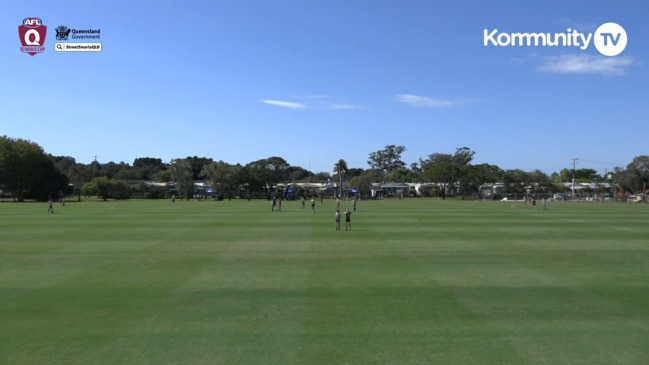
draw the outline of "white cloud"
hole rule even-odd
[[[357,109],[361,107],[361,106],[353,104],[332,103],[326,103],[325,106],[327,109],[338,110],[342,110]]]
[[[437,108],[455,106],[457,102],[446,100],[435,99],[427,97],[408,94],[400,94],[396,96],[398,101],[412,106],[419,107],[428,107]]]
[[[266,100],[261,100],[262,102],[267,104],[272,105],[289,108],[293,108],[295,109],[300,108],[304,108],[308,107],[304,104],[292,102],[282,101],[276,100],[272,100],[264,99]]]
[[[362,108],[362,105],[347,103],[336,103],[325,101],[330,96],[326,95],[309,95],[304,97],[298,96],[290,96],[294,99],[310,99],[309,103],[288,101],[265,99],[261,100],[263,103],[280,107],[297,109],[302,108],[314,108],[318,109],[341,110],[349,110]]]
[[[541,64],[537,67],[537,71],[549,73],[570,74],[596,74],[619,75],[625,75],[627,67],[633,64],[633,59],[630,57],[610,57],[581,54],[579,55],[549,56],[540,58]]]

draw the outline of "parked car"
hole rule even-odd
[[[643,201],[643,197],[640,193],[639,195],[629,195],[627,199],[627,202],[632,203],[640,203]]]

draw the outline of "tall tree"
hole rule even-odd
[[[250,174],[249,187],[254,190],[259,189],[264,190],[268,198],[270,198],[273,187],[287,179],[287,171],[290,165],[282,157],[270,157],[248,163],[246,166]]]
[[[188,157],[184,160],[189,164],[192,174],[192,180],[200,180],[204,178],[204,176],[201,176],[201,171],[203,171],[204,166],[208,164],[214,160],[210,159],[212,158],[192,156],[194,157]]]
[[[74,192],[77,196],[79,201],[81,201],[81,195],[82,189],[85,183],[89,182],[92,177],[92,174],[89,166],[82,164],[75,164],[68,170],[67,175],[70,181],[74,188]]]
[[[580,182],[590,182],[594,180],[601,179],[601,177],[597,174],[596,170],[588,168],[584,168],[582,169],[578,169],[574,170],[575,181]],[[571,182],[573,175],[573,170],[565,168],[560,171],[560,175],[561,181],[566,182]]]
[[[144,158],[136,158],[133,163],[133,168],[137,171],[138,179],[145,180],[152,180],[155,174],[165,169],[166,167],[160,158],[142,157]]]
[[[87,196],[92,196],[96,195],[101,197],[105,202],[110,198],[124,199],[130,197],[131,190],[130,186],[123,181],[109,178],[104,176],[94,178],[83,186],[82,193]]]
[[[359,176],[364,173],[365,170],[362,168],[353,168],[349,167],[344,170],[346,170],[345,175],[346,179],[350,179],[356,176]]]
[[[646,193],[642,189],[646,189],[649,184],[649,155],[642,155],[640,156],[636,156],[627,166],[625,170],[618,171],[615,175],[615,180],[626,191]]]
[[[530,173],[524,171],[520,169],[511,169],[505,171],[503,177],[503,182],[506,193],[525,193],[528,187],[533,183],[533,179]]]
[[[169,167],[171,180],[175,183],[176,188],[179,194],[180,198],[190,199],[194,193],[194,183],[191,164],[185,159],[175,159],[171,161]]]
[[[383,178],[383,174],[379,170],[373,169],[368,169],[359,175],[354,177],[350,179],[349,183],[351,187],[355,188],[361,191],[362,194],[367,196],[371,194],[372,184],[379,181]]]
[[[67,175],[69,169],[75,165],[76,165],[76,161],[73,157],[67,156],[52,156],[55,162],[57,168],[62,174],[66,174]]]
[[[549,192],[553,190],[553,186],[552,179],[546,174],[540,170],[537,169],[529,173],[530,178],[531,186],[534,192]],[[591,175],[596,177],[596,174]]]
[[[394,169],[386,178],[386,181],[396,182],[400,183],[415,182],[418,178],[418,174],[414,171],[410,169],[404,168]]]
[[[119,164],[112,161],[109,162],[101,165],[101,175],[99,176],[105,176],[109,178],[110,179],[114,178],[119,172],[121,169],[131,167],[124,163],[125,162],[120,162]]]
[[[371,168],[376,169],[383,172],[384,177],[394,170],[399,168],[403,168],[407,165],[401,159],[402,153],[406,151],[406,146],[387,145],[383,150],[379,150],[369,154],[369,158],[367,162]]]
[[[443,187],[441,190],[443,200],[447,193],[457,184],[462,185],[462,180],[466,179],[465,173],[469,171],[463,168],[469,165],[476,153],[466,147],[456,148],[455,154],[435,153],[430,155],[426,160],[420,159],[420,163],[423,171],[421,177],[424,181],[441,183]]]
[[[324,172],[318,172],[314,174],[311,178],[311,181],[315,182],[324,183],[328,182],[332,180],[332,175],[328,172],[322,171]]]
[[[292,182],[307,181],[310,176],[311,176],[311,172],[299,166],[291,166],[287,169],[287,173],[289,177]]]
[[[427,161],[422,161],[423,171],[421,178],[425,181],[438,183],[442,185],[441,191],[442,199],[445,199],[449,187],[453,185],[456,180],[456,177],[458,173],[457,169],[452,162],[452,155],[448,154],[436,153],[430,155]]]
[[[459,167],[468,165],[473,159],[476,153],[467,147],[460,147],[462,148],[457,148],[456,151],[453,156],[453,163],[457,166]]]
[[[45,199],[49,196],[56,198],[59,194],[68,192],[68,179],[58,171],[53,158],[45,153],[41,146],[35,143],[21,139],[14,139],[4,136],[0,140],[0,186],[11,193],[15,200],[22,202],[26,196],[38,199]]]
[[[226,195],[231,198],[234,192],[239,189],[240,181],[240,172],[242,167],[239,165],[231,165],[223,161],[216,162],[212,161],[206,165],[200,175],[205,176],[206,183],[217,189],[219,194]]]
[[[483,187],[488,184],[492,185],[502,179],[503,171],[498,166],[487,164],[480,164],[478,165],[466,165],[460,168],[460,176],[463,177],[459,180],[460,184],[460,191],[464,193],[480,193]]]

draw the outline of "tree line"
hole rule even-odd
[[[284,158],[275,156],[260,159],[243,165],[197,156],[174,159],[165,164],[160,158],[146,157],[136,158],[132,164],[94,161],[89,164],[77,163],[74,157],[49,155],[39,145],[31,141],[3,136],[0,140],[0,189],[3,195],[12,197],[16,202],[28,199],[43,200],[73,195],[80,200],[82,196],[99,196],[104,199],[137,197],[164,198],[174,193],[180,198],[191,198],[195,193],[195,182],[200,181],[216,189],[222,197],[271,197],[277,184],[308,183],[343,183],[344,187],[357,189],[363,194],[369,194],[373,183],[389,182],[406,183],[435,183],[439,196],[478,194],[485,185],[501,183],[508,193],[542,192],[562,192],[567,189],[562,183],[574,179],[578,182],[609,182],[621,191],[643,192],[649,179],[649,156],[637,156],[625,168],[617,167],[607,176],[602,176],[592,169],[563,170],[548,175],[539,170],[525,171],[518,169],[505,170],[493,164],[471,164],[476,153],[468,147],[459,147],[452,153],[433,153],[408,166],[401,158],[406,146],[389,145],[368,155],[368,169],[349,168],[343,157],[333,163],[332,172],[313,172],[299,166],[292,166]],[[161,186],[150,182],[168,183]],[[298,193],[308,194],[307,190]]]

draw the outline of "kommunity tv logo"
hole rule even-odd
[[[576,47],[582,50],[587,50],[592,44],[603,56],[616,56],[623,52],[627,45],[628,39],[625,29],[617,23],[609,22],[601,25],[596,29],[594,33],[584,33],[572,28],[567,28],[565,32],[556,33],[546,32],[520,32],[508,33],[499,31],[499,29],[489,29],[485,28],[483,32],[483,45],[486,47],[530,47],[534,46],[551,47]]]

